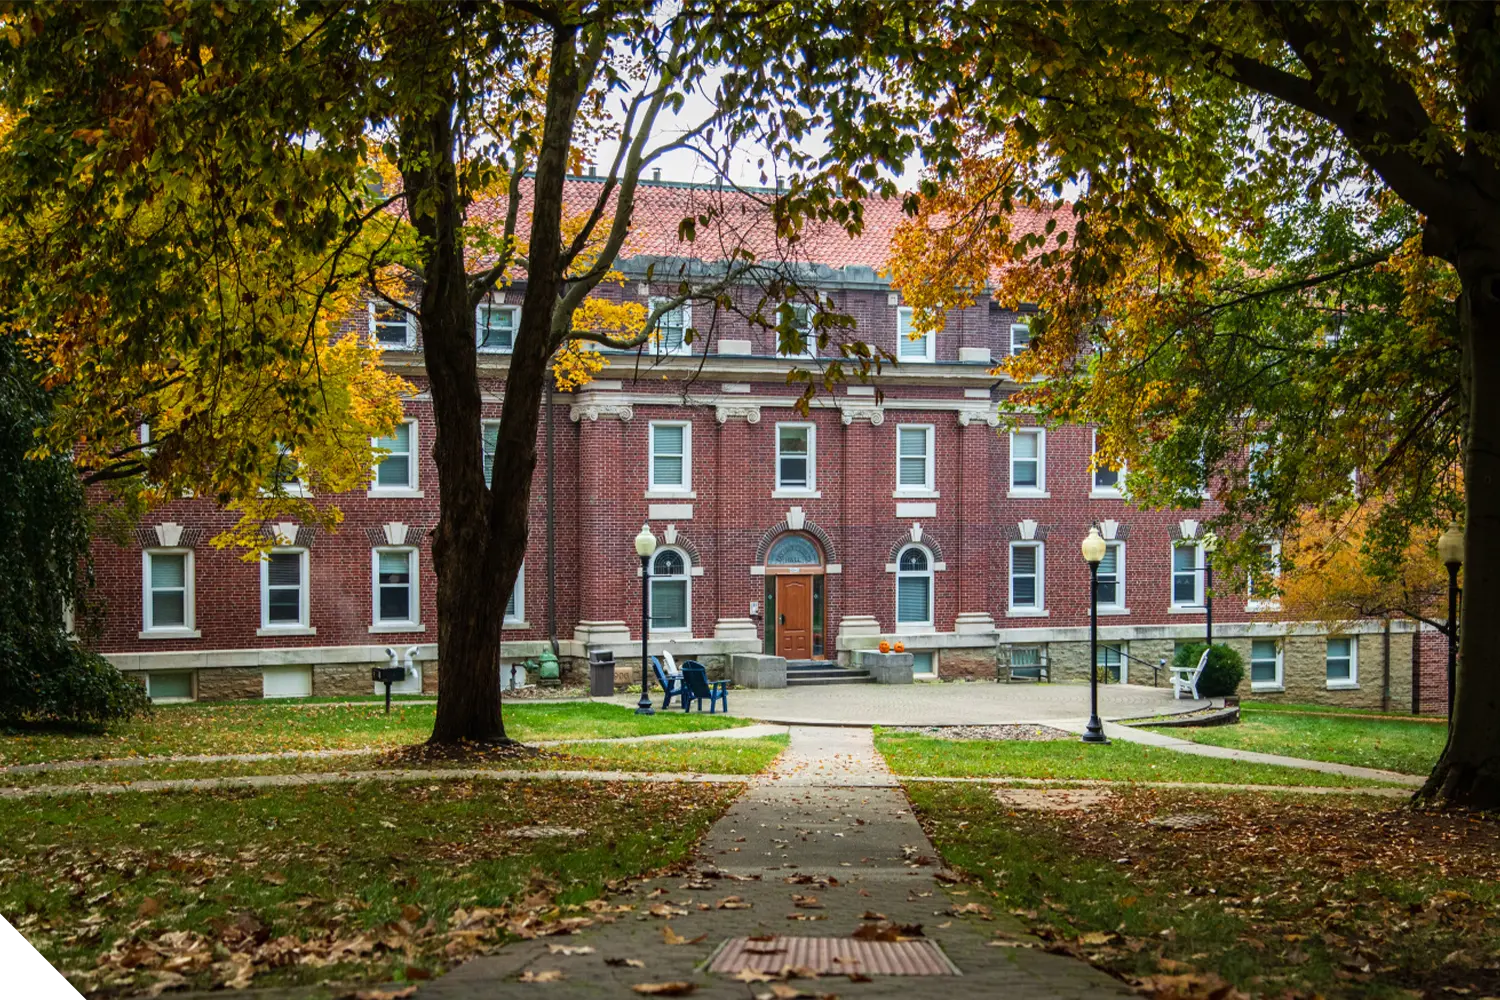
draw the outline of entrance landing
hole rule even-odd
[[[834,688],[790,688],[778,690],[734,689],[729,692],[730,714],[778,724],[871,726],[950,725],[985,725],[1011,723],[1083,722],[1089,715],[1089,688],[1081,684],[1056,684],[976,682],[955,682],[906,685],[853,684]],[[1174,700],[1169,689],[1114,684],[1099,687],[1099,712],[1106,721],[1182,713],[1208,707],[1209,700]],[[633,707],[639,695],[622,695],[607,700]]]

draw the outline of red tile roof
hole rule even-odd
[[[631,234],[621,255],[622,259],[643,255],[694,258],[706,261],[724,261],[738,250],[748,250],[762,260],[789,261],[840,268],[859,264],[879,270],[885,268],[894,231],[904,217],[900,199],[870,198],[863,203],[863,231],[852,237],[838,221],[807,222],[795,240],[777,237],[772,211],[776,192],[763,189],[737,189],[685,183],[642,181],[637,191]],[[575,177],[564,181],[565,216],[583,217],[593,209],[604,179]],[[1022,208],[1013,219],[1013,235],[1042,231],[1052,213]],[[497,200],[476,204],[471,210],[471,221],[488,221],[498,225],[504,219],[504,202]],[[524,240],[530,229],[532,181],[523,181],[517,234]],[[696,238],[690,242],[679,239],[680,226],[684,218],[710,217],[696,226]],[[613,192],[599,231],[605,233],[617,196]]]

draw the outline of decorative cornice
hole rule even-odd
[[[998,412],[992,411],[959,410],[957,414],[958,423],[965,428],[975,422],[982,422],[993,428],[997,428],[1000,421]]]
[[[292,521],[261,525],[261,534],[275,545],[309,548],[315,543],[317,531],[315,527],[299,525]]]
[[[935,538],[918,523],[912,525],[911,529],[896,539],[890,547],[888,554],[887,563],[895,563],[901,550],[908,545],[917,544],[927,548],[932,554],[934,563],[944,562],[944,558],[941,546]]]
[[[570,409],[570,419],[576,423],[582,420],[597,421],[601,416],[614,418],[627,422],[633,419],[633,408],[630,404],[616,403],[586,403],[573,405]]]
[[[880,407],[858,407],[844,406],[842,410],[842,424],[849,425],[858,420],[867,420],[874,426],[881,426],[884,421],[884,410]]]
[[[424,527],[408,525],[400,522],[391,522],[378,526],[367,526],[365,530],[369,544],[373,547],[398,546],[420,547],[423,543],[428,529]]]
[[[760,405],[734,404],[719,404],[715,407],[717,423],[723,424],[732,419],[744,419],[750,424],[759,424],[761,417],[761,409]]]
[[[186,527],[174,522],[165,522],[155,526],[138,528],[136,532],[137,542],[144,548],[174,548],[193,549],[201,542],[204,532],[204,528]]]
[[[1007,528],[1007,541],[1045,541],[1053,525],[1040,524],[1030,519],[1026,519]]]
[[[757,545],[754,565],[764,567],[771,544],[781,535],[790,532],[799,532],[812,536],[821,547],[825,565],[836,565],[840,563],[832,539],[828,533],[804,514],[795,529],[786,518],[767,529],[762,535]],[[800,507],[792,509],[800,512]]]

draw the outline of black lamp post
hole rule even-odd
[[[1455,521],[1438,539],[1439,556],[1446,566],[1449,574],[1447,635],[1448,643],[1447,678],[1447,712],[1451,722],[1456,682],[1456,657],[1459,634],[1457,611],[1458,585],[1458,573],[1463,561],[1464,549],[1464,534],[1462,529]]]
[[[1083,558],[1089,566],[1091,579],[1090,624],[1090,673],[1091,713],[1084,732],[1081,738],[1082,742],[1093,744],[1106,744],[1110,741],[1105,737],[1098,713],[1097,682],[1097,624],[1098,568],[1106,550],[1106,544],[1096,527],[1091,527],[1081,546]]]
[[[1205,635],[1206,645],[1211,647],[1213,643],[1212,565],[1211,560],[1217,544],[1217,536],[1210,532],[1205,535],[1202,543],[1204,552],[1204,581]]]
[[[642,673],[641,694],[635,714],[648,715],[654,714],[649,693],[649,666],[648,643],[650,614],[649,609],[649,594],[650,560],[657,547],[657,540],[647,525],[643,525],[641,533],[635,537],[635,549],[641,560],[642,580],[642,610],[641,669]]]

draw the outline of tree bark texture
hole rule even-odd
[[[1457,681],[1448,744],[1417,799],[1441,804],[1484,809],[1500,808],[1500,675],[1500,632],[1493,620],[1500,603],[1500,389],[1500,247],[1459,261],[1464,394],[1467,406],[1464,470],[1467,512]]]

